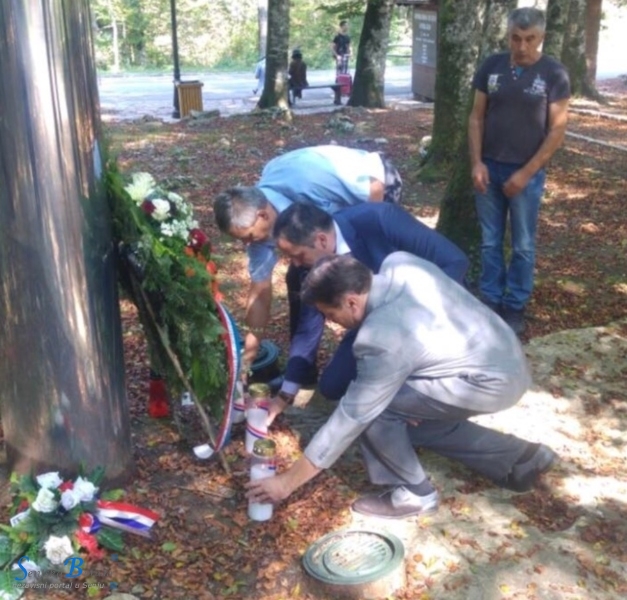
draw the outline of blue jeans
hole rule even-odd
[[[489,172],[490,182],[486,193],[475,193],[477,212],[482,231],[480,291],[483,299],[493,304],[516,310],[523,309],[530,297],[533,287],[535,256],[535,239],[539,209],[545,181],[545,172],[543,168],[533,176],[524,190],[513,198],[508,198],[503,192],[503,186],[508,179],[521,166],[502,163],[486,159],[485,163]],[[508,213],[510,218],[512,254],[508,267],[505,262],[503,243],[506,230]]]

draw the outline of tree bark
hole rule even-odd
[[[8,469],[25,474],[57,470],[76,476],[81,468],[105,467],[109,481],[126,480],[133,472],[133,456],[124,379],[124,366],[116,272],[116,251],[111,234],[111,216],[106,200],[104,161],[99,149],[101,138],[96,75],[90,27],[90,7],[87,0],[59,3],[0,2],[0,107],[9,118],[0,119],[0,266],[0,406]],[[44,30],[36,49],[32,39]],[[24,77],[25,73],[39,73],[38,77]]]
[[[457,73],[462,75],[457,82],[457,89],[452,85],[458,104],[451,104],[451,109],[456,111],[459,131],[455,134],[455,143],[452,155],[456,158],[440,208],[437,229],[462,248],[468,255],[471,261],[470,280],[478,271],[480,243],[481,237],[475,209],[474,196],[468,150],[468,119],[474,96],[471,87],[471,79],[478,65],[489,55],[505,48],[507,37],[507,15],[516,5],[515,0],[504,2],[497,0],[487,0],[483,5],[483,10],[475,25],[475,38],[466,42],[475,44],[474,52],[467,51],[467,60],[474,58],[474,62],[465,70],[458,69]],[[438,61],[438,78],[442,77],[440,69],[449,67]],[[450,7],[459,8],[459,2],[450,2]],[[457,35],[455,28],[448,30],[451,36]],[[436,109],[441,97],[436,97]]]
[[[571,85],[571,92],[575,95],[583,96],[599,100],[600,96],[593,82],[588,76],[586,60],[586,34],[585,30],[586,20],[586,0],[570,0],[570,7],[561,58],[562,62],[569,72]]]
[[[587,73],[588,79],[592,82],[596,82],[597,66],[597,60],[599,45],[599,38],[602,16],[602,4],[603,0],[587,0],[586,6],[585,27],[585,49]]]
[[[384,87],[385,65],[391,18],[394,5],[394,0],[368,0],[358,51],[355,73],[355,79],[348,105],[381,108],[385,108]]]
[[[586,71],[589,81],[596,81],[597,77],[597,57],[599,53],[599,33],[601,30],[601,20],[603,16],[603,0],[588,0],[586,3]]]
[[[466,127],[468,101],[472,78],[475,70],[479,52],[482,18],[486,4],[486,0],[478,8],[476,0],[445,0],[439,3],[438,20],[438,40],[433,131],[427,159],[430,169],[444,170],[458,158]]]
[[[290,0],[268,0],[268,33],[266,59],[266,66],[264,88],[258,104],[259,108],[279,107],[288,110],[288,72],[289,14]]]
[[[559,60],[561,60],[570,9],[570,4],[571,0],[548,0],[546,11],[546,29],[545,38],[543,44],[543,53]]]

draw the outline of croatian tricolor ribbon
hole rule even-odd
[[[149,537],[151,528],[158,519],[160,515],[152,511],[132,505],[119,502],[98,500],[97,503],[96,517],[101,523],[124,531],[141,535],[145,537]]]

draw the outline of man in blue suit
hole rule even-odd
[[[405,251],[434,264],[455,281],[462,284],[469,264],[467,257],[456,245],[442,235],[423,224],[397,205],[386,203],[365,203],[337,211],[332,216],[312,204],[294,203],[278,215],[273,230],[277,248],[289,257],[293,265],[302,268],[304,274],[321,257],[332,254],[351,254],[376,274],[387,255],[397,251]],[[299,388],[298,384],[315,363],[318,344],[323,331],[324,319],[313,307],[296,308],[297,296],[291,299],[292,309],[299,315],[297,333],[292,339],[292,349],[296,346],[303,350],[298,352],[299,361],[288,360],[284,381],[279,397],[284,404],[291,404]],[[339,399],[356,375],[356,364],[352,352],[352,344],[357,332],[349,330],[317,384],[320,392],[329,399]]]

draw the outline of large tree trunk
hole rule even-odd
[[[260,108],[278,107],[288,109],[288,54],[289,32],[289,14],[290,0],[268,0],[268,34],[266,58],[266,65],[264,89],[258,104]]]
[[[479,52],[483,10],[475,0],[445,0],[439,3],[438,20],[438,39],[433,132],[427,160],[430,170],[446,171],[449,165],[458,157],[466,126],[468,101],[472,79],[476,66]],[[485,7],[486,0],[482,1]]]
[[[132,448],[124,382],[124,367],[115,263],[115,248],[111,236],[111,217],[106,203],[96,77],[90,28],[90,8],[87,0],[59,3],[26,3],[21,0],[6,0],[0,3],[0,105],[6,118],[0,119],[0,256],[0,406],[8,469],[27,474],[53,470],[76,476],[81,468],[105,467],[109,480],[127,479],[133,468]]]
[[[465,40],[467,44],[474,45],[474,49],[466,55],[468,60],[475,59],[467,69],[457,69],[459,76],[456,87],[450,83],[446,91],[457,99],[457,104],[448,103],[455,112],[459,130],[455,133],[454,156],[457,158],[441,203],[437,229],[456,243],[468,254],[471,260],[471,277],[477,270],[479,260],[480,232],[476,215],[468,149],[468,119],[473,100],[471,85],[472,76],[478,65],[477,58],[480,62],[491,53],[503,50],[506,40],[507,15],[516,5],[515,0],[504,2],[497,0],[486,0],[478,13],[480,17],[474,25],[475,33],[473,37]],[[453,16],[465,17],[458,14],[460,3],[449,0],[442,4],[448,4]],[[439,56],[436,84],[443,75],[440,70],[449,68],[449,61],[440,62]],[[459,36],[457,28],[450,25],[446,30],[442,28],[442,36]],[[455,46],[451,40],[444,47],[444,53],[450,45]],[[464,27],[464,20],[458,22],[458,27]],[[436,96],[436,108],[442,97]],[[476,1],[467,3],[476,7]]]
[[[586,37],[585,31],[586,19],[586,0],[571,0],[567,26],[564,39],[564,44],[562,52],[562,62],[569,72],[571,84],[571,90],[574,95],[584,96],[598,100],[600,96],[592,80],[589,79],[586,61],[586,49],[585,45]]]
[[[384,80],[386,55],[389,36],[391,17],[394,4],[394,0],[368,0],[357,56],[355,79],[348,105],[381,108],[385,107],[384,92]]]
[[[561,60],[570,9],[570,4],[571,0],[548,0],[546,11],[546,30],[545,39],[543,43],[543,53],[559,60]]]

